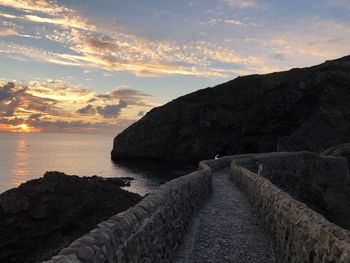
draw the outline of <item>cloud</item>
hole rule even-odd
[[[151,95],[138,90],[127,88],[129,87],[121,87],[121,88],[114,90],[111,91],[104,94],[97,95],[97,98],[104,100],[115,101],[123,100],[124,101],[129,105],[134,105],[150,107],[155,106],[153,105],[148,103],[147,100],[155,97]],[[96,101],[96,98],[93,98],[89,101],[92,102]]]
[[[76,28],[86,30],[96,30],[96,26],[89,24],[86,20],[76,16],[67,16],[54,18],[46,17],[42,17],[34,15],[25,15],[24,17],[20,17],[21,19],[26,20],[31,22],[42,23],[52,24],[54,25],[61,26],[69,28]]]
[[[236,26],[249,27],[249,26],[254,27],[258,27],[256,26],[263,27],[263,25],[257,23],[251,22],[247,22],[247,23],[237,19],[227,19],[223,21],[227,24],[228,24]]]
[[[59,54],[41,49],[9,42],[0,41],[0,53],[8,54],[9,55],[14,56],[14,58],[18,57],[22,58],[36,61],[40,61],[63,65],[76,66],[84,66],[88,64],[72,59],[68,59],[63,56]]]
[[[20,118],[6,119],[0,118],[0,132],[2,127],[5,131],[18,130],[18,125],[25,123],[32,129],[36,131],[55,132],[103,132],[110,133],[114,134],[120,132],[129,126],[135,121],[131,120],[121,120],[117,122],[113,123],[105,122],[98,122],[80,121],[82,120],[74,121],[62,121],[64,120],[51,121],[43,120],[39,118],[29,118],[31,119]]]
[[[123,71],[131,73],[138,77],[147,78],[171,75],[194,76],[206,78],[230,78],[241,75],[260,73],[285,69],[293,66],[314,63],[349,53],[348,44],[348,25],[332,21],[319,21],[315,18],[304,19],[284,18],[288,23],[266,26],[263,32],[250,30],[243,33],[251,36],[245,38],[239,37],[245,27],[256,27],[261,29],[262,25],[251,20],[253,17],[232,17],[217,13],[211,15],[216,16],[203,23],[206,27],[210,25],[219,27],[223,23],[225,30],[234,30],[239,33],[235,35],[235,40],[230,41],[229,37],[222,42],[202,41],[184,41],[161,40],[130,33],[127,29],[107,23],[97,23],[81,15],[78,11],[61,4],[56,1],[35,0],[0,0],[0,4],[17,12],[0,13],[0,16],[19,24],[27,23],[48,24],[44,27],[40,27],[39,32],[33,36],[25,32],[17,33],[17,36],[30,37],[41,37],[55,42],[60,45],[60,52],[55,52],[45,49],[4,41],[0,41],[0,53],[12,58],[22,60],[31,60],[68,66],[79,67],[86,71],[99,70],[106,74]],[[218,0],[227,10],[227,5],[233,8],[246,9],[261,8],[263,1],[249,0]],[[346,0],[333,0],[329,3],[335,6],[346,5]],[[16,31],[21,32],[22,28],[9,27]],[[90,104],[95,103],[98,98],[91,98]],[[3,31],[4,35],[16,33],[9,31]],[[248,39],[255,39],[248,47]],[[133,101],[129,98],[128,105],[133,105]],[[286,44],[277,43],[280,39]],[[209,39],[215,39],[215,34]],[[328,39],[334,42],[324,42]],[[335,25],[331,30],[330,24]],[[220,11],[221,6],[215,11]]]
[[[293,66],[306,65],[311,65],[323,62],[325,60],[332,59],[349,54],[350,38],[344,36],[350,36],[350,29],[347,23],[327,19],[313,18],[302,19],[298,21],[297,24],[285,29],[284,32],[278,32],[274,35],[270,35],[269,39],[263,40],[258,44],[270,49],[272,54],[271,58],[283,62],[285,68],[289,68]]]
[[[150,102],[154,97],[141,91],[128,88],[121,88],[105,94],[97,94],[94,92],[77,85],[59,80],[49,80],[45,81],[33,81],[23,84],[18,84],[11,82],[0,81],[0,124],[2,124],[0,131],[4,129],[3,125],[17,125],[25,123],[36,128],[42,128],[46,130],[52,130],[51,128],[60,128],[68,129],[69,127],[82,128],[114,127],[117,123],[126,122],[130,123],[140,118],[138,112],[142,111],[156,105]]]
[[[93,105],[89,104],[88,105],[82,108],[77,110],[77,113],[85,115],[93,115],[97,113],[95,112],[97,112],[95,107]],[[91,101],[90,99],[89,101]]]
[[[12,116],[21,103],[22,102],[22,98],[25,93],[27,89],[27,87],[16,87],[14,83],[12,82],[8,82],[0,88],[0,115],[7,116]]]
[[[36,11],[48,14],[56,14],[60,13],[64,11],[69,11],[69,9],[63,6],[61,6],[57,4],[53,1],[41,0],[0,0],[0,5],[16,9],[19,9],[28,12]]]
[[[90,104],[82,108],[77,110],[77,113],[85,115],[92,115],[99,114],[105,118],[114,118],[119,116],[121,112],[122,109],[127,107],[128,106],[126,101],[120,100],[118,104],[113,104],[102,106],[94,106]]]
[[[192,42],[181,44],[171,41],[162,41],[154,39],[150,39],[136,35],[119,31],[117,27],[113,28],[93,23],[79,14],[75,10],[59,4],[55,1],[30,0],[13,1],[7,0],[0,0],[0,4],[24,12],[16,15],[0,13],[4,17],[17,21],[40,24],[45,23],[55,26],[54,30],[47,31],[47,33],[41,32],[40,36],[59,43],[69,48],[71,52],[59,53],[13,43],[4,42],[0,43],[0,52],[13,58],[34,60],[63,65],[80,67],[86,70],[96,69],[113,72],[118,71],[128,71],[139,77],[157,77],[163,75],[174,75],[197,76],[209,78],[226,78],[236,73],[230,69],[212,66],[221,62],[234,64],[241,63],[243,67],[249,66],[243,55],[238,55],[235,50],[203,42]],[[246,4],[240,3],[242,7],[252,6],[252,1],[245,1]],[[238,3],[237,1],[230,1],[230,5]],[[219,19],[215,19],[210,23],[217,23]],[[21,36],[31,36],[26,33]],[[257,69],[260,64],[254,65]],[[228,53],[230,58],[226,58]],[[250,59],[249,63],[254,61]]]
[[[60,5],[54,1],[44,0],[0,0],[0,5],[22,11],[25,13],[29,13],[22,16],[20,14],[19,16],[8,14],[2,15],[9,18],[24,20],[31,22],[40,23],[46,23],[61,26],[68,28],[77,28],[87,30],[96,30],[95,26],[87,22],[87,20],[82,17],[78,15],[76,11],[63,5]],[[41,13],[41,16],[31,13],[36,12]]]
[[[0,37],[3,36],[8,36],[15,35],[17,34],[16,30],[9,28],[7,29],[0,29]]]
[[[122,87],[118,89],[110,92],[108,94],[109,96],[117,98],[121,98],[129,100],[134,100],[136,97],[137,99],[141,98],[154,97],[151,95],[138,90],[127,88],[129,87]]]
[[[227,3],[226,4],[232,7],[243,8],[243,9],[248,8],[256,8],[258,5],[257,1],[253,0],[223,0]]]
[[[0,92],[0,101],[2,101],[6,99],[11,99],[13,96],[13,91],[15,88],[15,84],[13,82],[9,82],[7,83],[1,87]]]
[[[41,113],[37,113],[35,114],[31,114],[29,117],[29,119],[37,120],[43,115]]]
[[[229,19],[231,20],[224,20],[225,23],[234,25],[243,26],[244,24],[239,20],[233,19]]]
[[[286,58],[286,54],[284,52],[274,51],[273,51],[270,56],[272,59],[277,60],[285,60]]]
[[[120,113],[122,109],[127,107],[127,102],[121,100],[118,104],[112,105],[107,105],[103,107],[100,106],[96,107],[97,112],[105,118],[113,118],[119,116]]]

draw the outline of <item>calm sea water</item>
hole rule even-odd
[[[0,133],[0,193],[11,188],[16,187],[29,180],[41,177],[47,171],[57,171],[82,176],[87,176],[96,175],[106,177],[123,177],[130,176],[136,179],[131,182],[131,186],[124,189],[144,195],[160,185],[160,183],[165,182],[173,178],[187,173],[194,169],[194,166],[166,165],[135,162],[123,163],[115,163],[110,160],[110,152],[112,148],[113,135],[89,134],[73,134],[69,133],[55,134],[43,133],[39,134],[31,133]]]

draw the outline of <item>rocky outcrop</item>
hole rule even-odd
[[[152,110],[137,122],[125,130],[115,138],[112,154],[113,160],[139,158],[196,160],[212,158],[218,153],[222,155],[229,155],[241,153],[280,151],[297,151],[306,150],[320,153],[331,146],[350,141],[350,56],[327,62],[310,68],[294,69],[288,71],[263,75],[253,75],[239,78],[212,88],[203,89],[179,98]]]
[[[57,172],[47,172],[43,178],[33,180],[26,183],[17,188],[6,191],[0,195],[0,262],[39,262],[52,256],[75,239],[95,227],[95,225],[115,214],[125,210],[134,205],[141,200],[141,196],[123,190],[119,187],[128,184],[122,180],[117,178],[107,179],[95,176],[89,177],[70,176]]]

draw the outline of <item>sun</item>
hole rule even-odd
[[[21,124],[17,126],[21,132],[30,132],[30,129],[27,124]]]
[[[4,125],[0,124],[0,132],[4,132],[21,133],[37,133],[42,132],[42,129],[37,127],[34,127],[30,125],[23,123],[24,124],[14,125]]]

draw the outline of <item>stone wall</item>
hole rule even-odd
[[[226,168],[231,168],[233,180],[247,196],[259,216],[269,229],[275,244],[277,262],[335,262],[350,263],[350,232],[330,222],[323,216],[310,208],[305,204],[297,200],[304,197],[300,194],[311,186],[305,182],[311,181],[324,187],[326,183],[334,186],[336,181],[343,192],[349,185],[349,175],[346,168],[346,160],[339,158],[322,158],[314,154],[306,152],[294,153],[248,154],[224,157],[217,160],[209,160],[200,162],[198,171],[171,181],[145,197],[139,204],[122,213],[118,214],[99,224],[97,228],[78,239],[46,263],[81,262],[169,262],[173,253],[181,241],[185,233],[187,224],[196,208],[201,205],[212,189],[212,172]],[[320,181],[319,178],[326,178],[326,182]]]
[[[265,164],[277,157],[287,157],[287,154],[272,154],[268,155],[257,155],[252,159],[234,160],[231,165],[232,179],[241,189],[246,194],[259,216],[268,227],[275,244],[277,262],[296,262],[300,263],[307,262],[350,262],[350,232],[328,221],[324,217],[290,195],[275,185],[268,179],[258,174],[267,170],[267,165],[261,167],[259,161],[265,160]],[[278,172],[283,174],[283,168]],[[301,157],[305,156],[305,152]]]
[[[202,204],[202,203],[211,192],[212,186],[212,171],[208,165],[203,162],[199,165],[201,170],[178,178],[167,183],[159,187],[159,189],[149,194],[138,204],[134,207],[124,212],[111,217],[110,219],[101,223],[94,229],[87,234],[76,240],[68,247],[64,249],[56,256],[46,263],[71,262],[153,262],[170,262],[171,255],[177,247],[185,233],[186,227],[195,209]]]
[[[309,206],[311,208],[323,215],[329,220],[347,229],[350,229],[350,211],[349,207],[350,201],[350,180],[346,162],[343,158],[327,157],[323,157],[310,152],[300,152],[296,153],[270,153],[257,155],[240,164],[256,173],[260,169],[259,174],[268,179],[275,185],[288,193],[293,197]]]

